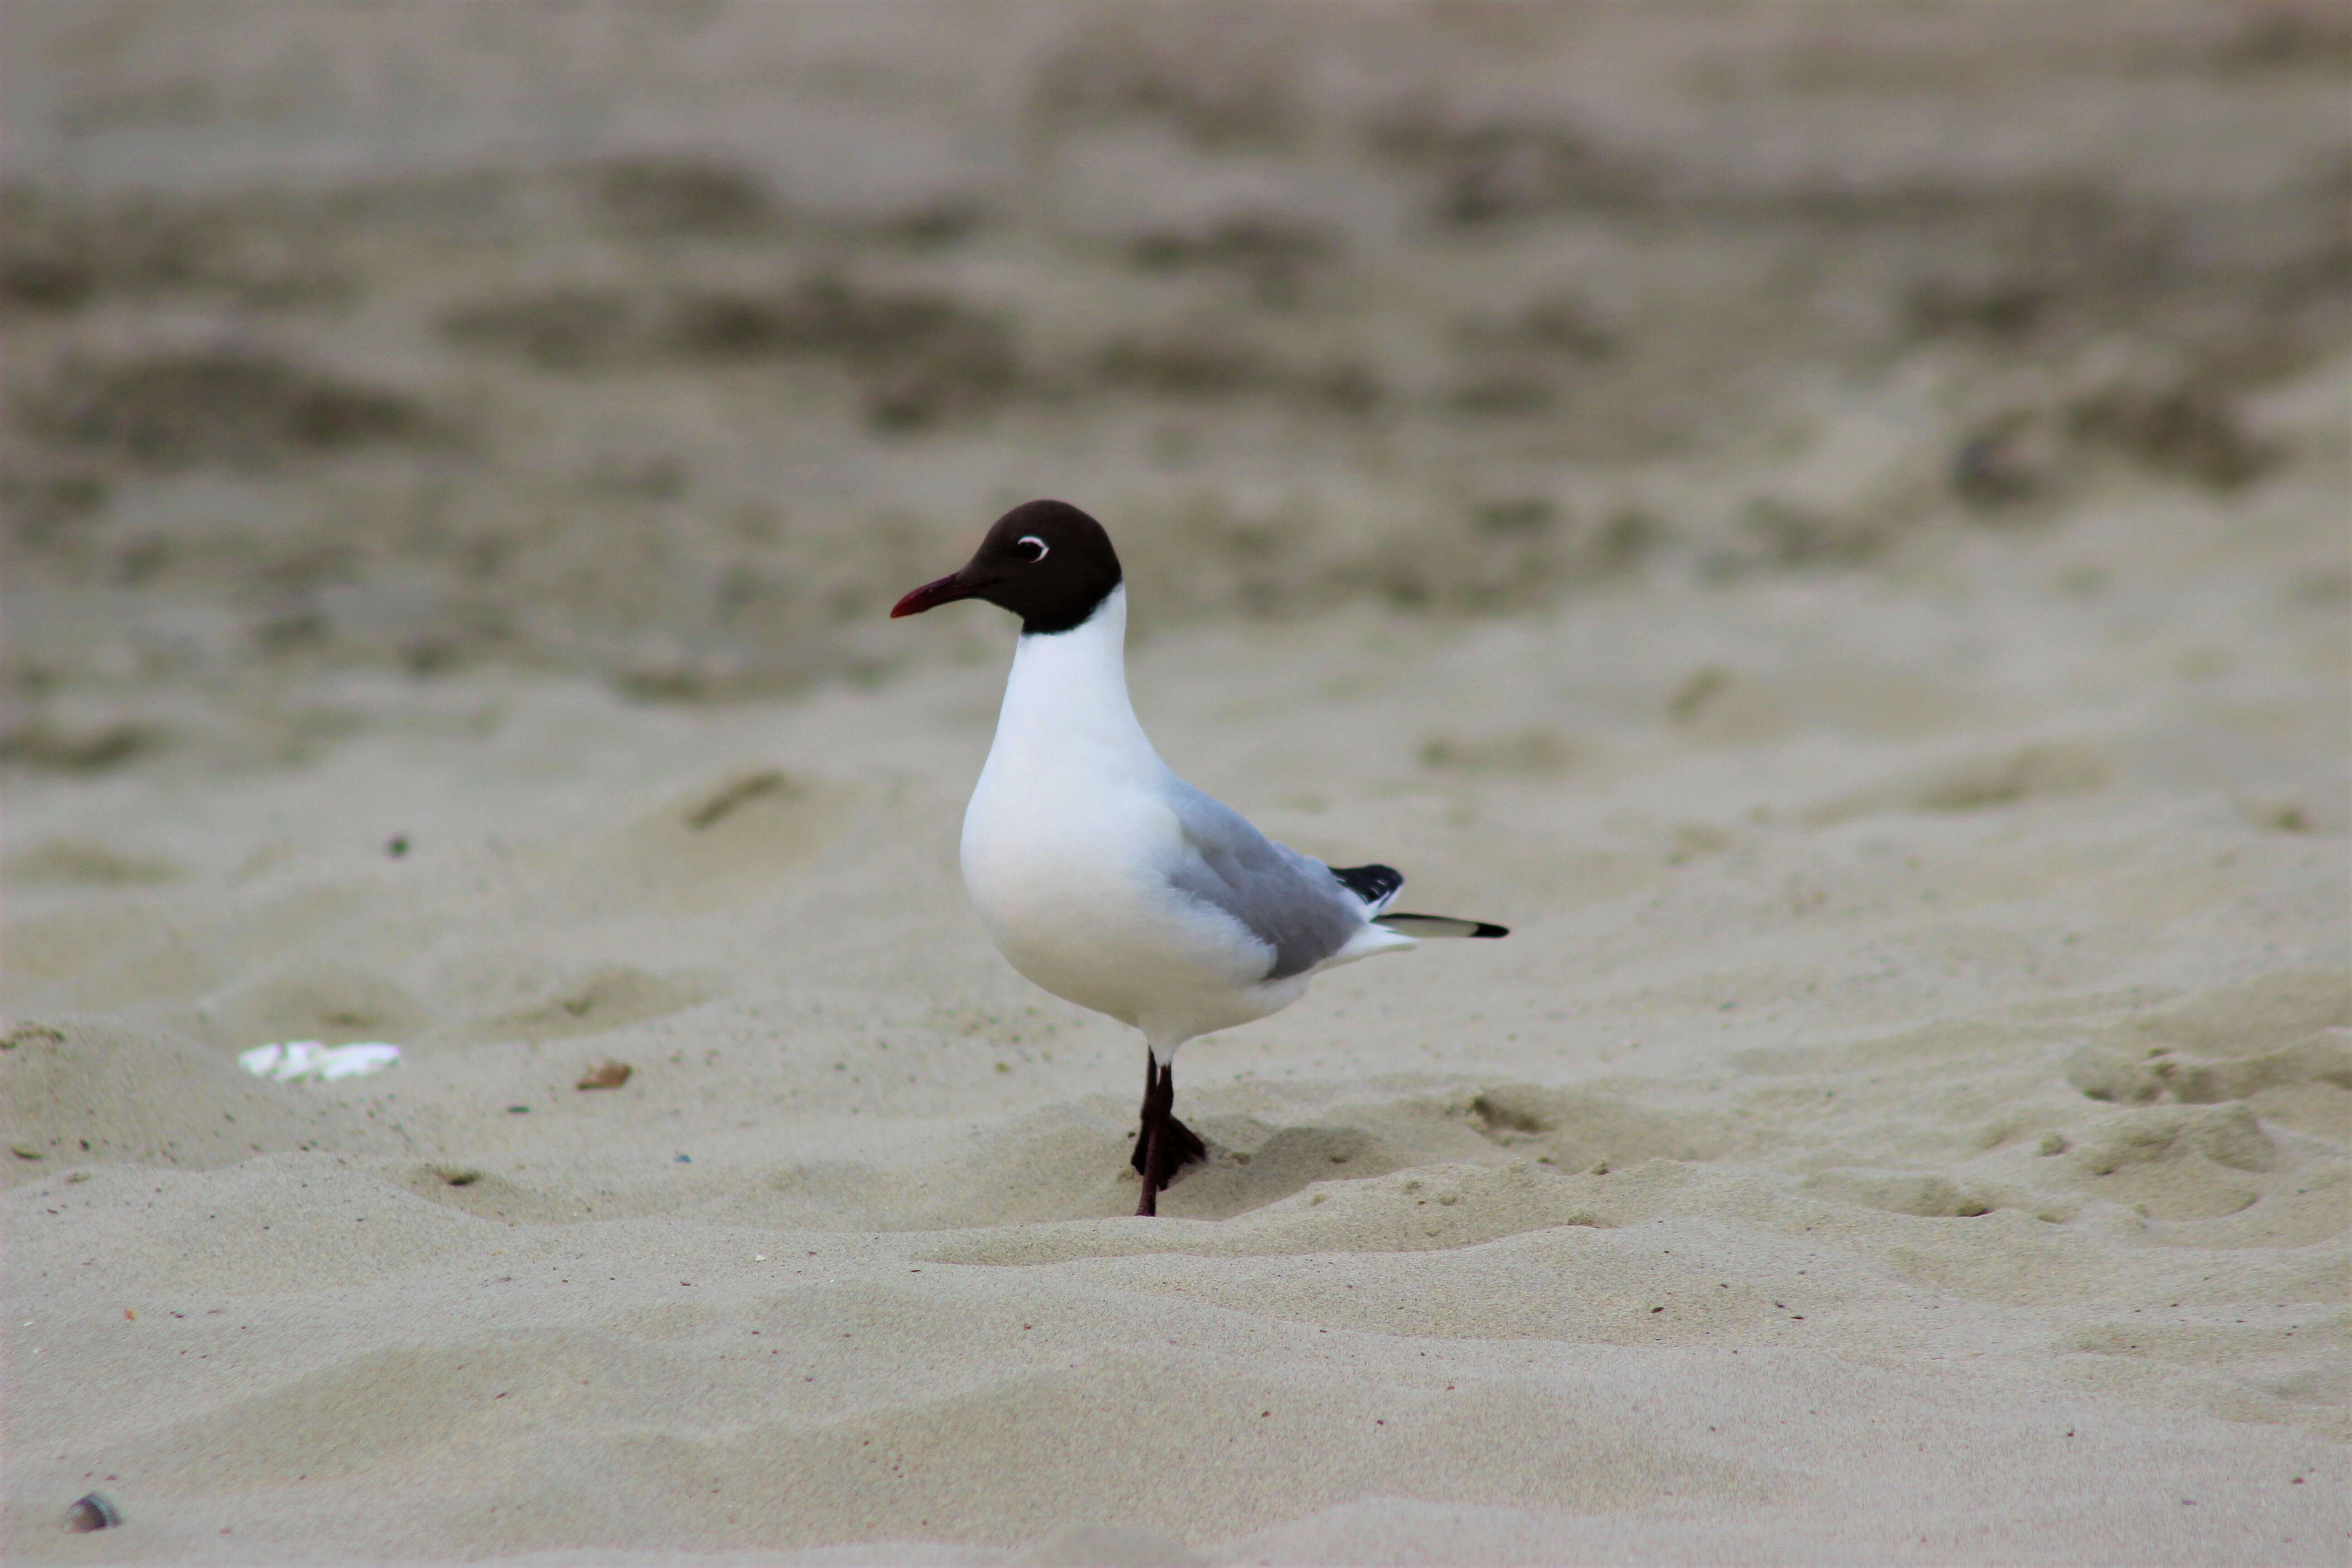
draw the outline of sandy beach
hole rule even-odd
[[[0,57],[5,647],[0,684],[0,1050],[5,1555],[23,1563],[2322,1563],[2352,1542],[2352,276],[2345,240],[2352,37],[2326,7],[1822,7],[289,6],[13,5]],[[957,826],[990,738],[1013,627],[985,605],[887,621],[896,595],[956,566],[1005,505],[1045,494],[1100,516],[1128,563],[1136,708],[1179,772],[1309,855],[1401,868],[1405,902],[1513,928],[1336,971],[1287,1012],[1184,1047],[1181,1110],[1212,1152],[1134,1219],[1138,1037],[1028,986],[991,948],[958,879]],[[397,1043],[397,1067],[331,1085],[264,1082],[238,1054],[289,1040]],[[96,1490],[122,1522],[68,1532],[68,1505]]]

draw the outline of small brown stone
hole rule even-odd
[[[121,1522],[120,1512],[110,1500],[102,1493],[91,1492],[76,1500],[66,1512],[65,1528],[70,1532],[84,1533],[117,1526]]]
[[[614,1089],[624,1086],[634,1073],[631,1065],[613,1060],[605,1060],[590,1067],[578,1082],[576,1088],[582,1090]]]

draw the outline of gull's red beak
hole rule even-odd
[[[973,582],[961,571],[912,590],[897,602],[890,613],[891,619],[919,614],[943,604],[973,597],[983,585]]]

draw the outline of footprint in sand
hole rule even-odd
[[[1709,1117],[1655,1113],[1611,1096],[1519,1083],[1496,1086],[1475,1094],[1461,1111],[1481,1136],[1512,1152],[1566,1171],[1606,1165],[1614,1170],[1652,1159],[1693,1162],[1718,1159],[1727,1146],[1723,1128]]]
[[[125,850],[92,839],[54,838],[6,856],[0,873],[9,884],[118,888],[165,885],[185,878],[185,868],[166,857]]]
[[[2295,1129],[2339,1138],[2352,1135],[2352,976],[2337,971],[2284,971],[2206,993],[2131,1019],[2076,1050],[2066,1063],[2066,1081],[2089,1099],[2120,1105],[2249,1103],[2259,1115]]]
[[[2016,1192],[1981,1184],[1960,1184],[1933,1173],[1842,1169],[1819,1173],[1801,1184],[1804,1192],[1888,1213],[1927,1218],[1977,1218],[2008,1207],[2039,1208]]]
[[[2105,785],[2110,772],[2106,760],[2095,748],[2074,742],[2046,742],[1934,766],[1854,792],[1801,812],[1800,820],[1812,826],[1826,826],[1861,816],[1885,813],[1959,814],[2019,805],[2032,799],[2093,790]]]
[[[593,844],[583,858],[578,879],[585,887],[627,889],[632,908],[688,911],[722,908],[768,896],[844,832],[858,793],[853,786],[771,768],[758,768],[730,774],[686,792]]]
[[[399,1185],[418,1198],[486,1220],[532,1225],[562,1225],[620,1217],[623,1212],[619,1205],[605,1205],[605,1213],[593,1212],[577,1198],[553,1195],[482,1168],[460,1163],[438,1163],[411,1168],[396,1178]]]
[[[227,988],[198,1005],[205,1034],[219,1044],[242,1049],[269,1041],[316,1040],[334,1045],[357,1041],[413,1039],[433,1022],[425,1007],[404,987],[373,969],[332,959],[303,957],[281,965],[256,980]]]
[[[2117,1113],[2086,1128],[2068,1159],[2085,1189],[2094,1195],[2126,1204],[2150,1218],[2168,1220],[2211,1218],[2244,1211],[2263,1196],[2262,1184],[2254,1178],[2275,1165],[2279,1151],[2252,1110],[2242,1103],[2223,1107],[2159,1106]]]
[[[723,993],[714,977],[692,974],[662,976],[619,963],[605,963],[570,977],[533,1005],[482,1020],[467,1032],[477,1040],[517,1040],[533,1042],[600,1034],[690,1009]]]

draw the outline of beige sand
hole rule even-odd
[[[17,437],[5,815],[5,1552],[21,1563],[2333,1563],[2352,1531],[2346,1297],[2352,1206],[2345,468],[2352,387],[2339,279],[2251,324],[2190,281],[2053,340],[1798,349],[1769,279],[1704,317],[1759,247],[1903,283],[1942,255],[1894,216],[1660,218],[1630,241],[1573,201],[1492,243],[1417,231],[1235,317],[1310,363],[1360,315],[1380,323],[1390,414],[1299,413],[1285,388],[1025,390],[914,431],[858,427],[859,384],[663,364],[583,379],[431,339],[432,312],[508,281],[651,265],[625,240],[577,241],[536,173],[479,235],[381,239],[330,305],[254,303],[251,274],[21,311],[22,363],[132,352],[215,311],[445,397],[496,435],[490,447],[218,455],[205,441],[282,439],[156,413],[194,455]],[[956,879],[956,824],[988,740],[1010,627],[979,606],[889,626],[888,595],[953,564],[1002,500],[1045,488],[1097,507],[1130,552],[1138,708],[1179,770],[1307,851],[1404,868],[1410,904],[1507,921],[1508,942],[1439,944],[1337,973],[1286,1014],[1184,1048],[1180,1108],[1214,1155],[1131,1219],[1138,1040],[1024,985],[987,947]],[[1727,21],[1387,18],[1387,79],[1317,74],[1309,145],[1412,71],[1475,55],[1499,102],[1573,76],[1586,121],[1733,182],[1821,166],[1898,187],[1942,145],[1902,105],[1962,109],[1964,174],[2012,195],[2078,154],[2131,190],[2252,192],[2215,231],[2294,249],[2257,218],[2336,134],[2343,73],[2206,17],[2126,33],[1974,8],[2011,31],[1921,12],[1847,51],[1796,10]],[[1073,12],[986,12],[916,71],[762,76],[760,8],[709,12],[707,36],[473,39],[396,8],[320,24],[249,69],[163,7],[104,34],[37,12],[8,52],[26,156],[94,180],[232,183],[142,120],[234,126],[271,80],[331,126],[395,111],[329,69],[411,47],[525,79],[533,51],[648,73],[653,141],[713,79],[712,116],[769,100],[886,124],[952,63],[1154,47]],[[1571,242],[1596,289],[1688,299],[1693,316],[1612,357],[1511,360],[1575,389],[1540,417],[1448,402],[1444,321],[1523,290]],[[961,249],[872,265],[1024,305],[1042,363],[1124,310],[1094,237],[1026,212]],[[286,1038],[398,1041],[402,1066],[327,1089],[254,1081],[235,1054]],[[1125,124],[1067,132],[1057,178],[1017,200],[1129,191]],[[882,60],[897,23],[805,8],[799,48]],[[253,180],[359,156],[296,115]],[[1299,150],[1275,137],[1210,160],[1279,194]],[[1330,219],[1380,232],[1390,186],[1352,163]],[[2112,389],[2170,374],[2179,407],[2130,426]],[[452,110],[437,167],[515,148]],[[64,1507],[97,1487],[126,1522],[70,1536]],[[1956,439],[1990,428],[1991,457],[1948,489]],[[789,602],[727,588],[722,542]],[[2017,103],[1962,91],[2026,58]],[[2223,377],[2219,346],[2296,346]],[[824,159],[776,152],[821,206]],[[621,1089],[572,1087],[607,1058],[635,1068]],[[999,125],[1012,89],[956,110]]]

